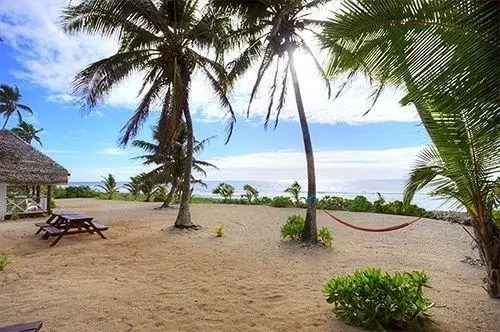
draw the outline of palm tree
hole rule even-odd
[[[104,177],[103,175],[102,180],[102,184],[101,185],[97,185],[97,187],[103,190],[107,196],[108,201],[113,199],[115,194],[118,193],[118,189],[116,180],[112,174],[108,174],[108,176]]]
[[[12,114],[17,113],[20,124],[22,121],[22,115],[21,111],[29,112],[28,113],[33,115],[31,108],[21,103],[21,95],[17,86],[12,87],[8,85],[2,84],[0,87],[0,114],[4,114],[5,120],[2,129],[5,129],[9,119]]]
[[[160,209],[169,207],[175,194],[180,192],[182,196],[183,187],[180,185],[184,176],[187,154],[188,136],[186,126],[181,126],[179,135],[176,142],[169,146],[162,145],[160,136],[157,128],[153,129],[153,135],[154,143],[149,142],[142,140],[136,140],[132,142],[133,146],[138,147],[146,151],[148,154],[136,157],[136,159],[143,159],[145,165],[149,165],[153,164],[158,166],[147,174],[155,177],[157,183],[170,183],[170,190],[163,204]],[[193,172],[206,176],[205,167],[217,169],[216,166],[205,161],[199,160],[194,157],[192,159],[191,185],[195,183],[203,185],[205,184],[192,176]],[[199,141],[195,140],[193,148],[194,155],[201,153],[209,142],[213,137]]]
[[[15,133],[18,136],[29,144],[31,144],[32,140],[34,140],[40,144],[41,147],[42,145],[41,138],[37,135],[44,130],[43,129],[37,129],[31,124],[27,123],[23,121],[17,126],[19,127],[12,128],[11,131]]]
[[[73,86],[73,93],[82,97],[85,106],[89,109],[94,107],[109,94],[111,90],[132,74],[143,73],[143,84],[139,92],[141,100],[135,113],[123,128],[120,143],[125,146],[137,133],[149,114],[151,106],[155,103],[161,103],[161,111],[158,127],[161,141],[166,145],[175,143],[181,127],[185,123],[187,134],[186,155],[182,183],[182,196],[179,210],[174,226],[185,228],[194,226],[191,221],[189,206],[189,194],[194,143],[192,122],[189,101],[190,86],[193,75],[198,72],[205,77],[214,91],[214,95],[229,113],[228,140],[232,131],[235,119],[233,112],[226,94],[225,71],[224,66],[204,55],[213,51],[220,53],[222,49],[220,43],[225,38],[220,38],[230,23],[230,18],[217,16],[210,10],[202,9],[198,0],[108,0],[85,0],[76,5],[70,6],[63,12],[62,22],[65,32],[85,32],[105,37],[118,36],[119,48],[116,54],[91,64],[76,76]]]
[[[136,198],[141,192],[141,184],[142,180],[140,176],[138,175],[136,176],[130,177],[130,182],[124,184],[124,187]]]
[[[498,36],[498,17],[500,10],[497,1],[464,0],[459,2],[452,0],[343,0],[339,11],[324,26],[323,34],[318,35],[330,56],[327,72],[329,77],[337,76],[340,72],[348,72],[351,79],[356,72],[361,72],[377,80],[380,85],[374,95],[378,97],[384,86],[405,87],[407,94],[401,102],[404,104],[413,103],[425,126],[429,103],[443,113],[454,113],[458,110],[468,113],[468,120],[474,122],[489,122],[490,126],[484,129],[499,135],[500,109],[498,94],[498,78],[500,74],[500,58],[498,54],[500,43]]]
[[[154,174],[142,173],[137,176],[140,190],[146,197],[145,198],[145,202],[149,202],[150,201],[152,196],[159,190],[158,181]]]
[[[491,221],[492,197],[491,172],[498,169],[498,145],[500,114],[500,104],[497,93],[500,68],[498,29],[498,14],[500,9],[495,1],[403,0],[344,0],[340,12],[325,25],[322,40],[331,57],[328,71],[329,77],[342,72],[349,72],[349,77],[360,71],[379,81],[378,96],[385,85],[406,87],[407,94],[401,103],[413,102],[434,145],[422,153],[420,162],[413,171],[406,192],[406,203],[410,201],[412,193],[433,182],[437,187],[434,193],[452,197],[459,201],[475,219],[474,228],[481,254],[487,265],[490,295],[499,297],[498,259],[500,255],[498,232]]]
[[[229,65],[231,71],[229,77],[233,80],[237,79],[250,68],[257,60],[261,59],[258,69],[257,76],[251,95],[247,113],[256,94],[266,72],[275,64],[265,124],[266,128],[275,104],[275,94],[279,91],[276,107],[275,128],[278,122],[280,113],[285,103],[289,72],[292,80],[299,119],[302,132],[307,164],[308,188],[307,210],[304,230],[302,234],[302,242],[317,242],[316,209],[316,186],[313,150],[294,60],[294,52],[298,49],[309,55],[313,60],[330,93],[330,87],[322,68],[311,49],[302,36],[303,32],[309,31],[320,23],[307,18],[311,11],[318,8],[333,0],[210,0],[211,5],[224,13],[236,16],[240,19],[238,29],[234,34],[234,38],[238,47],[244,46],[242,53],[233,61]]]
[[[232,196],[234,193],[235,189],[232,185],[225,183],[221,183],[211,192],[214,194],[218,194],[222,196],[224,200],[225,201],[230,200]]]
[[[245,193],[243,196],[247,199],[249,204],[251,204],[253,199],[254,200],[257,199],[259,194],[258,190],[248,184],[245,184],[243,188],[245,192]]]
[[[410,174],[404,196],[404,202],[406,206],[410,203],[415,193],[425,187],[429,186],[434,188],[430,194],[452,199],[465,208],[472,218],[472,225],[474,229],[475,237],[482,258],[486,265],[487,275],[487,290],[493,297],[500,298],[500,229],[494,218],[494,209],[497,203],[497,183],[494,176],[500,172],[500,136],[491,136],[477,125],[471,126],[465,111],[461,114],[457,112],[455,116],[448,115],[441,117],[437,114],[432,114],[434,118],[427,124],[435,145],[424,149],[420,154],[417,162]]]
[[[290,187],[286,188],[284,192],[287,193],[291,194],[295,202],[296,207],[299,207],[300,205],[300,198],[301,186],[296,180]]]

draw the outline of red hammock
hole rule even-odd
[[[387,227],[385,228],[368,228],[356,226],[340,219],[332,215],[332,214],[325,210],[322,210],[333,219],[342,224],[346,226],[357,230],[369,232],[385,232],[394,231],[408,226],[422,219],[422,217],[420,217],[410,222],[407,222],[399,225]]]

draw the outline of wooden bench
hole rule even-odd
[[[46,227],[51,226],[51,224],[43,222],[44,223],[35,223],[35,226],[40,227]]]
[[[100,223],[96,221],[92,221],[92,222],[96,228],[100,231],[105,231],[109,229],[109,226],[101,224]]]
[[[37,332],[41,330],[42,326],[42,321],[38,321],[34,322],[24,323],[19,324],[1,327],[0,328],[0,332]]]
[[[64,232],[64,231],[58,228],[48,225],[50,226],[45,226],[41,228],[45,231],[45,232],[51,236],[54,236],[59,235]]]

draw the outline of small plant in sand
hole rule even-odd
[[[429,316],[426,312],[433,304],[423,295],[422,288],[428,286],[428,276],[423,272],[416,271],[410,272],[396,273],[392,275],[375,268],[367,268],[353,273],[353,274],[334,277],[327,281],[324,290],[327,302],[334,305],[333,312],[342,320],[347,323],[365,328],[382,330],[391,329],[424,329],[430,321]]]
[[[325,227],[323,227],[319,229],[317,234],[319,243],[326,247],[331,247],[333,241],[333,237],[331,232],[329,228]]]
[[[0,271],[3,271],[4,267],[11,263],[12,261],[11,256],[5,251],[0,251]]]
[[[281,235],[283,240],[289,237],[292,240],[299,240],[303,230],[304,229],[305,221],[304,217],[301,215],[290,215],[292,216],[288,216],[286,221],[281,227]]]
[[[213,225],[213,230],[215,234],[216,237],[221,237],[225,235],[226,230],[224,225],[223,224]]]

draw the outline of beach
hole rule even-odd
[[[460,262],[467,256],[477,258],[478,254],[472,247],[470,238],[459,225],[441,221],[425,219],[401,230],[385,233],[360,232],[337,224],[322,212],[318,212],[318,225],[333,228],[334,240],[332,248],[308,247],[280,241],[279,226],[289,214],[303,214],[305,210],[256,206],[211,204],[195,204],[191,205],[193,222],[203,227],[201,231],[171,230],[177,210],[154,211],[158,203],[148,203],[83,199],[57,200],[58,210],[71,210],[93,216],[102,223],[110,226],[104,241],[96,235],[78,235],[64,237],[54,248],[34,234],[36,230],[34,223],[45,219],[25,219],[0,223],[0,248],[7,248],[13,256],[13,262],[0,275],[0,324],[43,319],[45,331],[359,331],[336,320],[322,293],[323,286],[328,278],[368,266],[378,267],[391,271],[426,270],[432,287],[425,292],[436,305],[430,310],[437,331],[496,331],[500,325],[500,303],[490,298],[481,286],[485,268]],[[415,218],[365,213],[334,212],[337,216],[361,226],[378,227],[400,224]],[[217,239],[212,232],[213,224],[225,224],[227,235]]]

